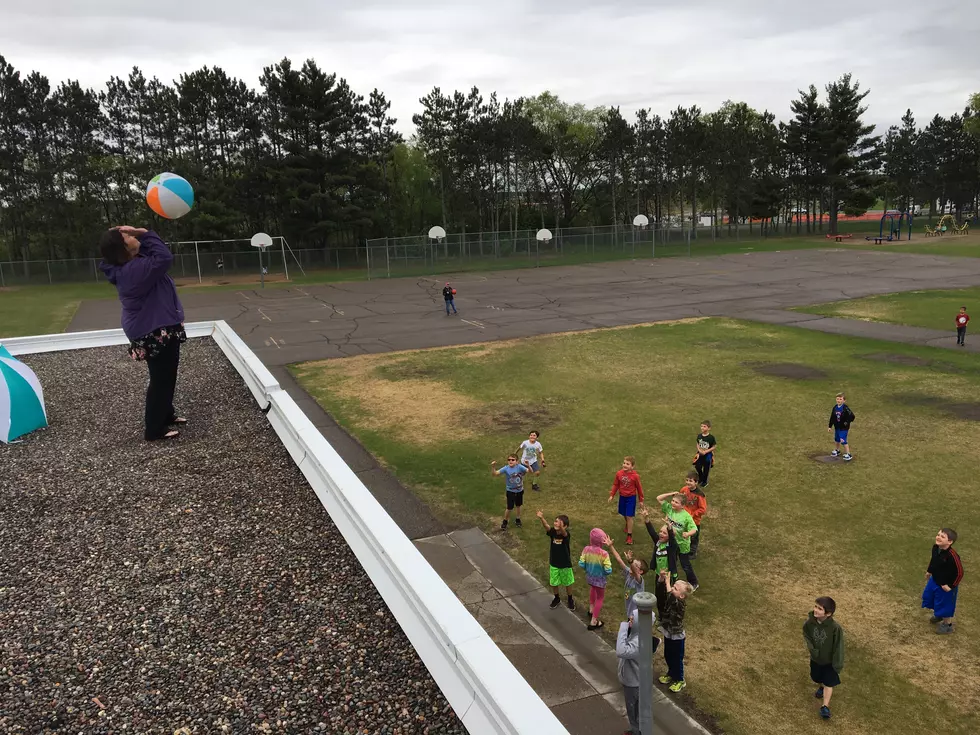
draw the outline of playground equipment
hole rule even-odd
[[[901,241],[902,237],[902,233],[903,223],[907,221],[908,235],[907,239],[911,240],[913,218],[911,212],[894,210],[887,210],[882,216],[880,222],[879,237],[866,236],[866,241],[874,240],[877,245],[883,242]],[[888,236],[885,235],[885,229],[886,219],[889,227]]]
[[[933,237],[942,236],[947,233],[954,235],[965,235],[969,233],[969,221],[964,222],[961,226],[957,226],[954,218],[951,214],[943,215],[935,227],[931,229],[927,224],[925,228],[927,237]]]

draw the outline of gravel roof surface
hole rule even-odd
[[[7,733],[362,733],[461,733],[465,731],[357,561],[221,350],[210,340],[190,340],[183,348],[176,407],[191,420],[178,441],[147,444],[141,440],[146,367],[130,361],[123,347],[23,356],[43,384],[51,427],[16,445],[0,446],[0,732]]]

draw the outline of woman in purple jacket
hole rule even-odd
[[[171,426],[186,423],[186,419],[177,416],[173,403],[179,360],[180,344],[187,340],[183,326],[184,314],[173,279],[167,273],[173,261],[173,255],[156,232],[120,225],[107,231],[100,238],[100,248],[103,259],[100,268],[117,290],[122,306],[122,328],[130,341],[129,354],[134,360],[146,362],[149,370],[149,384],[146,394],[144,438],[149,441],[176,438],[180,433]]]

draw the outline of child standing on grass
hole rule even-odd
[[[587,630],[595,630],[604,626],[599,619],[604,600],[604,596],[607,577],[612,573],[612,569],[609,555],[602,546],[610,541],[607,535],[602,529],[593,528],[590,533],[590,544],[582,549],[579,561],[579,566],[585,569],[587,581],[590,588],[589,608],[590,620]]]
[[[454,298],[456,294],[456,290],[452,288],[448,282],[447,282],[442,292],[445,302],[446,310],[446,314],[450,315],[450,308],[452,308],[453,315],[454,314],[458,313],[454,304]]]
[[[968,323],[970,319],[966,306],[961,306],[959,311],[955,318],[956,329],[957,333],[957,345],[961,346],[965,346],[965,335]]]
[[[656,576],[654,593],[657,600],[657,613],[658,619],[663,617],[663,605],[666,599],[666,589],[663,585],[663,574],[669,571],[669,529],[665,524],[656,532],[653,525],[649,519],[649,511],[644,507],[641,512],[648,532],[654,542],[654,554],[649,567],[655,569]],[[676,580],[676,573],[671,579]]]
[[[551,539],[549,561],[550,566],[549,581],[554,597],[550,605],[551,609],[557,608],[560,604],[560,591],[564,588],[567,600],[567,607],[571,610],[575,611],[575,605],[571,590],[574,580],[570,548],[569,518],[565,515],[559,515],[555,519],[553,528],[545,521],[543,511],[539,510],[536,514],[546,531],[546,535]]]
[[[497,471],[495,461],[491,461],[491,476],[504,476],[506,481],[506,508],[500,530],[507,530],[510,512],[516,508],[515,526],[519,528],[523,526],[520,516],[523,503],[524,487],[524,475],[528,472],[528,468],[518,464],[516,454],[510,454],[507,459],[507,465]]]
[[[953,622],[959,586],[963,576],[963,569],[958,553],[951,547],[957,538],[957,533],[952,528],[943,528],[937,533],[932,551],[931,559],[926,574],[926,584],[922,594],[922,608],[933,610],[931,622],[939,624],[936,633],[941,634],[949,634],[953,632]]]
[[[608,539],[606,545],[622,570],[624,581],[624,595],[626,607],[626,618],[630,617],[631,610],[636,609],[636,604],[632,601],[635,593],[645,591],[644,576],[649,568],[646,562],[641,559],[634,559],[631,551],[627,550],[625,554],[627,561],[624,561],[615,548],[612,539]]]
[[[657,502],[661,503],[667,524],[674,533],[668,534],[668,567],[672,575],[676,575],[678,559],[686,577],[696,591],[699,585],[697,577],[690,559],[691,539],[697,532],[697,528],[691,515],[684,508],[684,496],[679,493],[665,493],[657,497]]]
[[[701,423],[700,432],[696,438],[696,454],[693,462],[698,478],[700,487],[705,489],[708,485],[708,481],[710,470],[713,465],[713,453],[717,447],[717,443],[715,437],[710,433],[711,427],[711,423],[708,419]]]
[[[692,517],[695,523],[697,530],[695,534],[691,539],[690,554],[690,559],[696,559],[701,536],[701,523],[707,508],[705,494],[699,486],[697,472],[689,471],[685,483],[679,492],[685,497],[684,507]]]
[[[686,635],[684,620],[686,609],[686,597],[695,590],[689,583],[682,581],[671,582],[669,571],[661,574],[666,592],[661,620],[660,631],[664,636],[664,656],[667,667],[667,673],[658,679],[661,683],[669,686],[670,691],[676,693],[687,687],[684,675],[684,662]]]
[[[611,502],[619,493],[619,501],[618,514],[624,517],[625,523],[626,545],[633,545],[632,533],[634,517],[636,513],[637,499],[642,506],[644,499],[643,492],[639,475],[635,470],[635,459],[631,456],[626,456],[623,461],[622,469],[617,472],[613,482],[608,502]]]
[[[538,440],[540,434],[536,431],[531,431],[527,440],[523,441],[518,449],[522,451],[521,463],[533,473],[535,477],[532,481],[532,491],[539,491],[540,487],[536,480],[540,473],[541,468],[545,466],[542,446]]]
[[[834,433],[835,447],[831,455],[835,457],[840,456],[843,447],[843,458],[846,462],[853,459],[849,449],[848,432],[851,424],[856,418],[852,410],[846,405],[844,393],[838,393],[836,397],[836,403],[831,412],[827,431]]]
[[[833,617],[836,609],[836,602],[831,597],[819,597],[803,626],[803,634],[810,656],[810,675],[812,680],[819,685],[814,696],[822,701],[820,716],[828,720],[831,716],[829,705],[834,688],[840,684],[840,673],[844,664],[844,631]]]

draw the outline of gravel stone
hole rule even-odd
[[[190,420],[177,441],[148,444],[141,439],[146,370],[118,347],[24,356],[44,386],[50,426],[16,445],[0,446],[0,733],[157,733],[187,735],[206,733],[462,733],[466,732],[343,539],[239,378],[213,340],[190,340],[183,348],[176,404]]]

